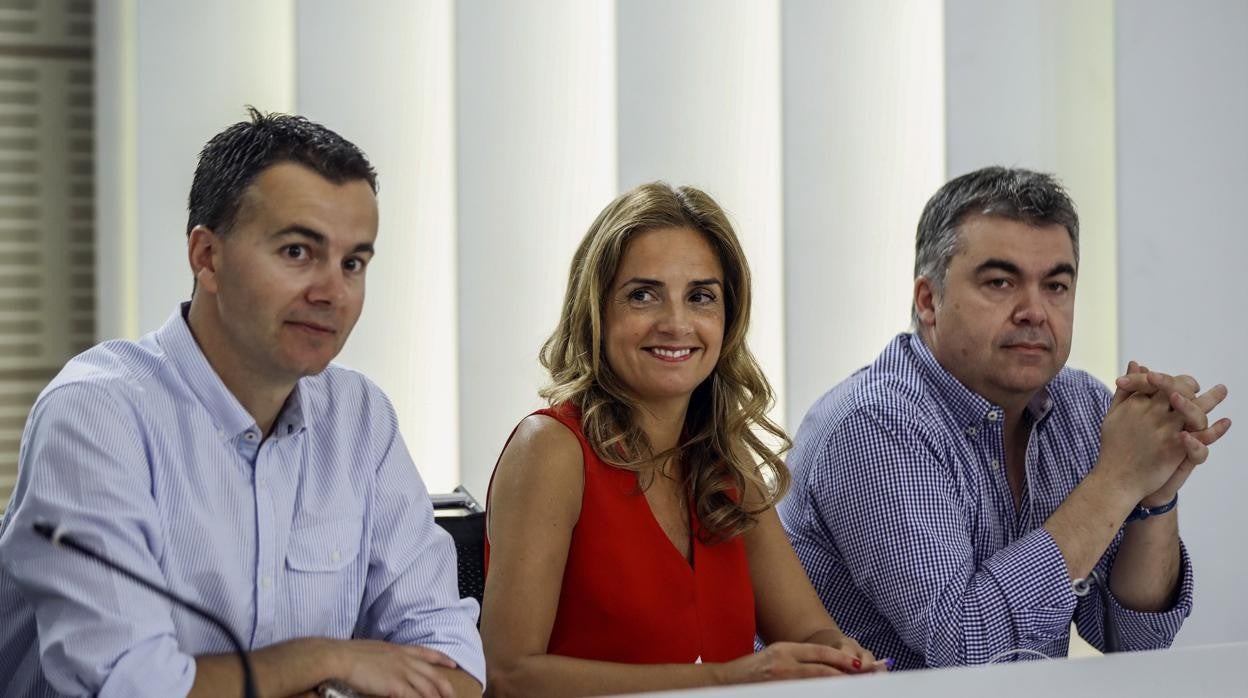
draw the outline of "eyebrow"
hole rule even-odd
[[[1059,263],[1052,268],[1044,277],[1047,278],[1064,274],[1067,274],[1073,277],[1076,276],[1076,271],[1073,265],[1069,263]]]
[[[1021,277],[1021,269],[1013,263],[1005,260],[994,258],[990,258],[977,266],[975,270],[976,274],[991,270],[998,270]]]
[[[651,279],[638,277],[634,277],[621,283],[617,288],[621,288],[631,285],[646,285],[660,287],[665,287],[666,283],[656,279]],[[716,278],[690,280],[686,287],[715,285],[722,287],[722,282]]]
[[[1015,264],[1006,260],[994,258],[990,258],[976,267],[975,273],[977,274],[990,270],[999,270],[1017,276],[1022,276],[1022,270]],[[1056,264],[1041,278],[1048,278],[1064,274],[1068,274],[1073,277],[1077,274],[1073,265],[1066,262]]]
[[[304,238],[320,246],[325,246],[328,242],[327,238],[323,233],[301,226],[291,226],[273,233],[272,238],[279,238],[291,235]],[[375,254],[374,244],[365,242],[356,245],[352,252],[354,254],[364,253]]]

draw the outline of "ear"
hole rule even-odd
[[[188,259],[196,284],[197,288],[209,293],[216,293],[218,289],[217,278],[217,268],[220,260],[221,246],[221,238],[207,226],[197,225],[190,232],[187,245]]]
[[[939,300],[936,294],[933,283],[927,278],[923,276],[915,278],[914,291],[914,303],[917,314],[922,327],[929,328],[935,325],[936,306]]]

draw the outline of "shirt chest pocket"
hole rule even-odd
[[[310,635],[340,638],[350,637],[356,622],[362,600],[367,568],[359,558],[367,555],[361,551],[363,524],[361,516],[351,518],[320,521],[292,529],[286,554],[286,592],[284,596],[287,637]]]
[[[311,573],[330,573],[340,571],[352,564],[360,554],[363,521],[360,516],[342,519],[329,520],[294,528],[291,533],[286,556],[287,566],[291,571]]]

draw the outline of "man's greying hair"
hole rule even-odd
[[[376,172],[359,148],[328,128],[302,117],[276,113],[263,114],[253,107],[247,107],[251,120],[236,123],[215,136],[202,148],[189,196],[187,234],[197,225],[204,225],[220,235],[228,233],[237,221],[243,194],[263,169],[282,162],[294,162],[308,167],[327,180],[336,184],[357,180],[365,180],[375,193],[377,189]]]
[[[1075,205],[1063,187],[1053,176],[1019,168],[987,167],[958,177],[948,182],[929,199],[920,218],[916,235],[915,279],[921,276],[928,278],[938,296],[943,290],[946,274],[952,258],[959,250],[960,226],[969,215],[999,216],[1035,227],[1063,225],[1071,238],[1077,269],[1079,257],[1079,223]],[[916,332],[921,327],[916,308],[912,304],[912,320]]]

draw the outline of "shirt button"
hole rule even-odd
[[[1000,465],[999,460],[994,458],[990,462],[990,467],[995,470],[999,469]]]
[[[331,560],[334,562],[339,562],[341,557],[339,550],[334,550],[331,554]]]
[[[257,438],[255,433],[250,431],[246,432],[245,437],[248,441],[253,441]]]
[[[977,433],[977,428],[974,426],[970,426],[965,429],[966,435],[974,437]]]
[[[991,411],[987,414],[987,420],[994,422],[998,421],[1000,418],[1000,413],[995,410]]]
[[[266,575],[262,579],[261,585],[264,590],[269,590],[272,585],[272,581],[270,577]]]

